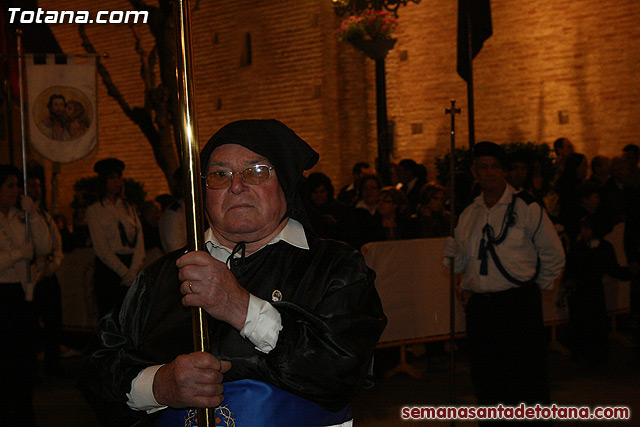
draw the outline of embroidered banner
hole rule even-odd
[[[97,146],[97,119],[96,62],[95,56],[82,57],[66,56],[66,63],[59,63],[54,55],[38,56],[29,54],[25,56],[27,77],[28,107],[27,112],[29,127],[29,138],[33,147],[43,156],[55,162],[68,163],[86,156]]]
[[[318,404],[278,388],[268,383],[250,379],[229,382],[224,382],[224,400],[221,406],[215,409],[215,427],[280,427],[303,426],[322,426],[345,427],[352,425],[352,414],[348,406],[337,412],[331,412],[324,409]],[[154,427],[198,427],[196,409],[186,409],[180,410],[168,408],[161,411],[152,425]]]

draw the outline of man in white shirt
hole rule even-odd
[[[343,243],[313,238],[306,228],[307,221],[298,187],[303,171],[317,163],[318,154],[286,126],[275,120],[242,120],[223,127],[210,140],[201,153],[206,218],[209,228],[205,234],[207,251],[169,254],[147,268],[137,279],[119,311],[105,318],[103,347],[90,358],[80,382],[88,398],[104,420],[119,426],[156,418],[165,425],[183,425],[197,407],[219,407],[215,417],[241,425],[263,426],[284,425],[351,425],[348,403],[357,389],[364,382],[374,348],[386,322],[373,281],[374,273],[367,268],[361,255]],[[192,353],[191,316],[188,307],[201,306],[211,317],[209,324],[212,347],[211,353]]]
[[[549,288],[562,271],[565,259],[563,249],[554,227],[543,208],[526,192],[516,193],[505,181],[507,164],[504,148],[490,142],[481,142],[474,146],[472,172],[483,192],[462,213],[455,231],[455,239],[448,237],[444,252],[446,258],[455,257],[455,272],[464,274],[462,288],[472,293],[466,307],[466,329],[471,361],[471,374],[479,405],[496,405],[500,403],[507,405],[549,403],[549,398],[546,347],[543,325],[540,289]]]

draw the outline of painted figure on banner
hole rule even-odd
[[[83,135],[86,131],[90,124],[85,112],[85,108],[81,102],[74,100],[69,100],[66,106],[66,110],[67,119],[66,128],[70,136],[70,139],[75,139]]]
[[[28,121],[29,141],[34,150],[47,159],[59,163],[68,163],[85,157],[95,149],[98,142],[96,72],[96,57],[90,55],[79,57],[72,55],[55,56],[49,55],[36,57],[32,54],[25,54],[27,104],[29,108]]]
[[[47,104],[49,115],[43,118],[38,124],[38,129],[46,136],[51,139],[58,140],[70,140],[70,135],[66,128],[66,101],[64,96],[56,93],[51,95]]]
[[[48,97],[48,101],[45,107],[44,102],[37,102],[34,108],[34,113],[39,131],[45,136],[50,139],[58,141],[68,141],[77,139],[84,135],[90,125],[90,120],[88,111],[85,105],[89,106],[88,101],[77,99],[85,97],[82,93],[71,88],[55,87],[56,91]],[[51,90],[47,90],[38,97],[40,100],[45,95]],[[41,120],[36,120],[41,116]]]

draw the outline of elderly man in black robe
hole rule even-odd
[[[210,139],[200,155],[204,180],[205,215],[209,227],[205,233],[206,251],[175,251],[149,266],[137,278],[120,309],[104,318],[101,331],[102,345],[89,359],[78,383],[106,425],[190,425],[196,411],[187,408],[216,407],[216,425],[255,426],[291,426],[352,425],[348,402],[365,380],[375,346],[387,322],[373,283],[375,275],[365,264],[361,255],[343,243],[315,238],[308,226],[298,187],[303,172],[316,164],[319,155],[290,129],[276,120],[243,120],[226,125]],[[211,354],[193,351],[190,307],[201,306],[210,316]]]

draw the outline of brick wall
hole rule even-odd
[[[376,150],[374,63],[347,44],[337,44],[332,35],[340,20],[333,15],[330,0],[265,0],[201,1],[193,14],[194,64],[199,131],[201,146],[222,125],[239,118],[278,118],[291,127],[322,155],[316,170],[328,173],[337,187],[348,181],[352,164],[359,160],[374,161]],[[551,142],[559,136],[567,136],[590,158],[597,153],[615,156],[625,144],[638,143],[640,103],[639,67],[640,63],[640,11],[635,1],[604,2],[593,0],[522,0],[516,3],[505,0],[492,0],[494,33],[474,62],[476,122],[476,140]],[[388,118],[394,121],[394,159],[410,157],[427,165],[433,178],[433,159],[448,150],[450,117],[443,114],[453,97],[463,112],[457,119],[458,146],[467,145],[466,85],[456,74],[456,42],[457,2],[450,0],[426,0],[401,8],[397,44],[387,58],[387,86]],[[127,163],[126,175],[144,183],[149,199],[169,190],[163,176],[156,165],[149,144],[99,82],[99,149],[83,160],[60,166],[60,210],[70,214],[71,186],[80,177],[91,175],[94,161],[113,155]],[[138,63],[130,30],[126,25],[93,25],[86,29],[97,50],[110,54],[104,62],[130,105],[142,105]],[[128,1],[40,0],[41,8],[61,10],[129,10]],[[83,52],[75,25],[50,25],[65,53]],[[240,65],[247,32],[252,36],[252,66]],[[136,25],[146,50],[151,49],[151,37],[145,25]],[[570,122],[560,125],[557,112],[566,110]]]
[[[487,40],[474,63],[476,140],[551,142],[563,135],[574,141],[577,150],[591,158],[597,153],[615,156],[627,143],[638,143],[640,103],[640,86],[637,81],[640,67],[640,28],[635,24],[640,16],[637,4],[631,1],[614,2],[525,0],[515,3],[504,0],[492,0],[493,36]],[[456,2],[437,0],[409,6],[401,10],[399,40],[388,61],[389,115],[397,124],[398,157],[411,157],[427,162],[447,149],[449,142],[449,118],[443,114],[452,97],[463,110],[458,119],[457,135],[460,146],[468,140],[466,86],[456,74]],[[560,125],[557,113],[562,110],[568,112],[570,122]],[[411,123],[422,123],[423,134],[411,135]],[[408,60],[400,61],[401,50],[407,50]]]

